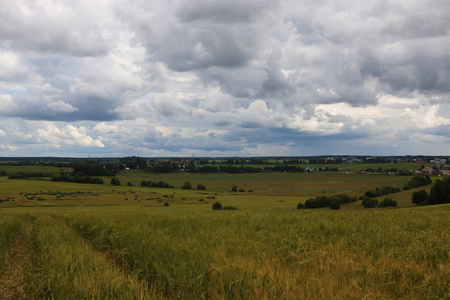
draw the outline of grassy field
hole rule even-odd
[[[162,206],[166,202],[172,205],[190,205],[194,204],[203,205],[216,201],[220,201],[225,205],[232,205],[240,208],[251,207],[295,208],[298,202],[303,202],[309,198],[321,195],[345,194],[358,197],[368,190],[373,190],[377,187],[389,185],[401,187],[410,180],[411,176],[403,176],[372,174],[346,174],[338,172],[286,173],[281,172],[242,174],[205,174],[189,173],[155,174],[130,170],[125,173],[116,177],[121,181],[121,186],[109,186],[110,177],[103,177],[106,184],[102,185],[96,185],[30,180],[11,180],[6,177],[0,177],[0,207],[17,206],[32,206],[41,207],[45,206],[90,205],[123,205]],[[163,181],[173,185],[175,189],[140,187],[141,180]],[[392,195],[401,207],[411,206],[411,191]],[[191,182],[194,190],[185,190],[181,189],[182,184],[187,181]],[[196,186],[201,183],[206,186],[206,191],[195,190]],[[241,192],[234,193],[230,192],[233,185],[236,185]],[[129,182],[133,186],[126,186]]]
[[[382,210],[343,211],[319,210],[289,210],[277,209],[230,211],[186,211],[179,207],[160,207],[144,210],[136,206],[128,206],[125,211],[112,206],[105,209],[94,207],[46,208],[30,213],[30,208],[13,208],[0,210],[0,217],[20,220],[19,233],[23,246],[11,241],[7,266],[3,268],[22,270],[23,274],[12,273],[13,284],[5,282],[4,270],[0,282],[0,290],[22,299],[297,299],[448,299],[450,285],[450,231],[450,205],[443,206]]]
[[[401,187],[411,179],[407,176],[333,173],[329,172],[307,173],[209,174],[153,174],[133,171],[117,176],[122,186],[81,184],[44,181],[0,179],[0,290],[1,299],[450,299],[450,205],[426,207],[410,207],[412,190],[389,195],[400,204],[398,209],[362,209],[360,201],[345,205],[340,209],[297,210],[295,205],[311,197],[341,193],[358,196],[369,190],[388,185]],[[164,181],[176,187],[172,189],[139,187],[141,180]],[[239,208],[235,211],[213,211],[210,206],[216,201]],[[200,182],[206,186],[206,191],[180,189],[184,181],[190,181],[194,187]],[[229,192],[233,184],[245,192]]]

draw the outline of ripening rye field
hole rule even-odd
[[[0,293],[4,299],[448,299],[450,295],[450,205],[427,207],[369,210],[345,210],[247,209],[232,211],[214,211],[203,206],[186,211],[183,206],[157,207],[100,207],[2,208],[0,212],[0,262],[1,266]]]

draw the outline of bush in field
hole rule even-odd
[[[51,174],[44,173],[40,172],[20,172],[9,175],[8,179],[34,179],[38,178],[51,177]]]
[[[236,185],[233,185],[232,189],[230,190],[233,192],[237,192],[238,189]]]
[[[340,205],[339,202],[335,201],[334,201],[330,204],[330,208],[333,209],[340,209]]]
[[[188,181],[187,181],[182,185],[182,189],[192,189],[192,186],[190,182]]]
[[[303,203],[299,202],[297,205],[297,209],[304,209],[305,207]]]
[[[372,199],[374,198],[365,197],[362,202],[362,206],[365,208],[374,208],[378,206],[379,202],[377,199]]]
[[[127,186],[133,186],[131,182],[129,182],[128,181]]]
[[[170,203],[166,202],[165,201],[164,206],[168,207],[166,206],[169,206],[169,204]]]
[[[112,178],[110,184],[116,186],[120,186],[121,184],[119,179],[117,178]]]
[[[379,203],[378,207],[397,207],[397,201],[396,201],[391,198],[387,197]]]
[[[379,188],[377,187],[375,191],[366,191],[364,195],[367,197],[373,198],[385,195],[388,195],[392,193],[397,193],[401,191],[401,189],[396,187],[388,186],[387,186]]]
[[[412,194],[412,203],[416,204],[417,205],[423,205],[427,204],[428,199],[428,195],[427,191],[423,190],[419,190],[421,191],[417,191]]]
[[[308,209],[324,207],[330,207],[331,203],[334,202],[338,203],[340,205],[357,201],[357,197],[352,197],[345,195],[337,194],[339,195],[334,195],[329,197],[325,196],[319,196],[315,198],[311,198],[306,201],[305,202],[304,207]]]
[[[197,190],[206,190],[206,187],[202,184],[198,184],[197,186]]]
[[[222,208],[222,204],[220,202],[216,202],[212,205],[212,209],[215,210],[221,210]]]
[[[175,188],[171,185],[169,185],[169,184],[162,181],[157,182],[147,181],[141,181],[141,186],[146,187],[153,187],[170,188]]]
[[[403,188],[403,190],[407,190],[418,187],[423,186],[425,186],[431,183],[433,183],[432,182],[431,178],[427,175],[425,176],[414,176]]]
[[[55,182],[71,182],[78,183],[97,184],[104,184],[104,183],[103,179],[95,177],[85,176],[53,176],[51,180]]]

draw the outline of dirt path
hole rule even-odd
[[[31,259],[30,248],[32,236],[31,237],[32,225],[28,223],[25,227],[24,233],[19,235],[13,243],[5,258],[5,262],[0,274],[0,300],[19,299],[23,299],[25,295],[24,286],[25,288],[25,277],[28,272],[30,272],[30,265]]]

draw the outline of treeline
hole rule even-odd
[[[445,177],[445,178],[437,180],[432,187],[429,194],[424,190],[417,191],[413,193],[412,198],[412,203],[419,205],[430,205],[450,203],[450,177]]]
[[[385,186],[385,187],[378,188],[378,187],[374,190],[376,191],[366,191],[364,194],[364,196],[370,198],[374,198],[379,197],[384,195],[388,195],[392,193],[396,193],[401,192],[401,189],[396,187],[389,186]]]
[[[403,188],[403,190],[408,190],[410,189],[428,185],[428,184],[432,183],[431,177],[427,175],[425,176],[416,176],[411,179]]]
[[[94,184],[104,184],[104,183],[103,179],[95,177],[87,176],[68,176],[60,175],[58,176],[52,176],[51,180],[55,182],[68,182],[75,183]]]
[[[162,181],[157,182],[149,181],[141,181],[141,186],[146,187],[151,187],[168,188],[174,188],[174,186]]]
[[[397,201],[393,200],[392,198],[386,197],[381,201],[381,202],[376,199],[364,196],[362,200],[362,206],[365,208],[385,207],[397,207],[398,204]]]
[[[108,163],[100,163],[96,161],[83,161],[81,162],[76,162],[69,165],[73,170],[73,175],[76,176],[115,176],[118,169],[118,167],[116,164]]]
[[[304,208],[307,209],[312,209],[326,207],[338,208],[341,205],[354,202],[357,201],[357,197],[351,197],[347,195],[337,194],[338,195],[328,196],[320,196],[306,200],[304,204],[300,203],[298,204],[297,208],[300,209]]]
[[[52,174],[40,172],[20,172],[16,173],[10,174],[8,178],[11,179],[32,179],[43,178],[47,178],[52,176]]]
[[[218,172],[227,173],[254,173],[271,171],[276,172],[304,172],[310,170],[299,166],[291,165],[279,165],[259,167],[244,166],[222,165],[215,166],[209,165],[203,166],[196,166],[186,169],[186,172],[205,173],[220,173]],[[336,167],[323,167],[318,170],[323,171],[337,171],[340,170]]]

